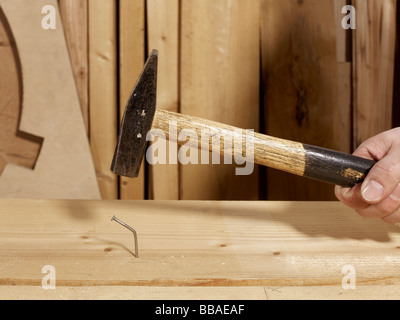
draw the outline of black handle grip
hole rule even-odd
[[[363,158],[340,152],[304,144],[304,148],[306,155],[306,160],[304,176],[316,180],[346,187],[351,187],[362,182],[376,162],[372,160]]]

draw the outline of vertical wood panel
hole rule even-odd
[[[186,0],[182,1],[181,32],[181,113],[188,114],[222,122],[239,127],[258,131],[259,123],[259,1],[201,0],[203,1]],[[180,199],[256,199],[258,195],[258,170],[257,166],[251,176],[235,176],[236,165],[190,165],[181,165]]]
[[[393,127],[400,127],[400,89],[399,91],[400,85],[400,5],[397,5],[396,12],[397,10],[396,25],[397,25],[396,30],[396,42],[395,65],[394,86],[393,109]]]
[[[352,48],[351,44],[352,44],[351,40],[352,36],[351,29],[343,29],[342,25],[342,21],[345,16],[342,12],[342,8],[348,4],[351,0],[335,0],[334,15],[335,19],[334,24],[335,22],[336,31],[337,61],[342,63],[347,62],[351,62],[352,58],[351,56]]]
[[[88,91],[88,15],[87,0],[75,1],[77,0],[59,0],[59,6],[70,57],[76,85],[85,125],[87,132],[89,129]]]
[[[120,119],[122,118],[127,100],[143,67],[145,60],[145,0],[119,0],[119,77],[120,115]],[[120,177],[120,199],[144,199],[145,195],[145,169],[143,164],[137,178],[133,179],[124,177]]]
[[[116,199],[118,195],[117,177],[111,173],[110,167],[117,137],[117,70],[116,47],[116,30],[117,8],[115,0],[89,0],[89,91],[90,113],[90,139],[92,152],[100,188],[103,199]]]
[[[393,85],[394,67],[395,44],[396,24],[396,0],[353,0],[357,11],[357,28],[353,33],[353,71],[354,77],[353,81],[354,87],[354,143],[356,147],[365,140],[374,135],[391,128],[392,124]]]
[[[262,0],[262,66],[265,122],[268,134],[296,141],[348,152],[350,141],[350,125],[349,80],[349,65],[338,66],[336,38],[335,11],[335,0],[324,1],[314,0],[304,1],[276,0]],[[335,200],[332,186],[269,169],[267,175],[268,200]],[[341,79],[347,81],[347,85],[341,82]],[[347,87],[347,91],[343,93],[342,89]]]
[[[175,112],[179,111],[178,91],[179,57],[179,35],[179,0],[147,0],[148,24],[148,38],[149,50],[158,49],[159,52],[157,94],[157,109],[162,109]],[[168,165],[155,164],[150,167],[150,182],[151,189],[149,193],[152,199],[161,200],[179,200],[179,168],[178,164],[171,164],[167,161]],[[176,143],[174,142],[167,142],[167,154],[166,156],[169,160],[169,143]]]

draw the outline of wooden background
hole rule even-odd
[[[118,131],[118,124],[128,96],[151,49],[159,49],[158,108],[202,117],[288,139],[351,153],[364,139],[400,124],[399,88],[400,80],[398,43],[395,32],[399,30],[397,0],[353,0],[357,13],[357,30],[345,32],[341,27],[342,7],[350,1],[343,0],[93,0],[59,0],[59,8],[80,103],[101,193],[103,199],[216,200],[334,200],[333,187],[258,166],[251,176],[235,176],[234,165],[144,165],[138,179],[119,178],[109,171]],[[15,56],[15,46],[6,31],[7,23],[3,12],[0,17],[0,173],[9,162],[33,169],[40,150],[41,138],[26,135],[18,130],[21,94],[21,81]]]

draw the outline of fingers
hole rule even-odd
[[[398,185],[393,194],[388,197],[379,203],[374,205],[370,205],[362,209],[356,209],[357,212],[362,216],[367,218],[372,217],[382,218],[386,221],[392,221],[396,217],[396,222],[400,221],[400,185]]]
[[[370,171],[363,183],[352,188],[335,187],[335,196],[346,205],[352,208],[360,215],[367,218],[380,218],[386,222],[391,223],[395,223],[400,222],[400,127],[383,133],[372,138],[364,142],[353,154],[362,157],[376,160],[377,162]]]
[[[365,218],[380,218],[386,222],[392,224],[396,223],[400,221],[400,183],[391,195],[379,203],[377,204],[369,204],[365,202],[362,198],[361,193],[361,186],[359,185],[352,188],[335,187],[335,193],[338,199],[346,205],[352,208],[361,216]]]
[[[352,188],[348,188],[337,186],[335,188],[335,194],[338,199],[339,200],[346,205],[356,210],[361,210],[366,208],[370,205],[369,204],[365,202],[361,195],[361,184],[357,185]]]
[[[400,148],[393,148],[388,151],[386,156],[376,163],[367,176],[361,187],[361,196],[366,203],[373,204],[377,204],[391,196],[394,193],[400,182]]]

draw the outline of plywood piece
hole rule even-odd
[[[103,199],[118,199],[118,177],[111,172],[110,168],[117,138],[117,118],[118,114],[117,93],[117,8],[115,0],[89,0],[89,90],[90,112],[90,142],[98,181]]]
[[[161,109],[175,112],[179,111],[178,83],[179,81],[179,0],[168,1],[160,0],[148,0],[147,5],[148,45],[150,50],[155,49],[159,51],[158,73],[157,86],[157,109]],[[150,166],[151,173],[150,178],[150,198],[158,200],[179,200],[179,168],[178,164],[171,164],[168,160],[166,165],[162,164],[157,164]],[[166,143],[167,151],[169,150],[169,142]],[[168,151],[165,158],[169,159]]]
[[[206,0],[202,1],[181,1],[181,48],[180,91],[181,113],[200,117],[255,131],[259,130],[259,75],[260,71],[259,56],[259,1],[221,1]],[[251,175],[245,176],[235,176],[235,165],[190,164],[180,166],[180,199],[201,199],[205,200],[226,199],[249,200],[258,198],[258,173],[257,166]],[[225,159],[220,159],[223,164]]]
[[[394,0],[380,0],[376,1],[370,0],[366,1],[354,0],[353,3],[357,11],[357,29],[353,31],[353,48],[354,119],[354,143],[356,147],[364,141],[372,136],[392,128],[392,117],[394,66],[396,35],[396,8],[397,2]]]
[[[31,200],[2,199],[0,203],[0,255],[1,271],[0,286],[41,286],[43,265],[55,266],[57,287],[127,286],[164,287],[244,287],[331,286],[336,289],[342,288],[343,267],[350,265],[356,269],[356,286],[371,285],[400,285],[400,265],[399,250],[400,234],[397,227],[389,225],[379,220],[363,219],[339,202],[283,202],[147,201],[105,201]],[[115,214],[120,219],[132,226],[138,233],[140,258],[133,257],[134,243],[132,233],[109,219]]]
[[[120,119],[122,118],[127,101],[139,76],[145,62],[145,0],[119,0],[119,75]],[[119,198],[127,200],[132,199],[139,200],[145,198],[145,169],[144,162],[137,178],[133,179],[120,176],[120,193]]]
[[[59,0],[60,12],[63,24],[66,39],[69,51],[70,58],[75,80],[82,112],[87,133],[89,129],[88,89],[88,5],[87,0],[76,1],[74,0]]]
[[[83,120],[64,37],[62,24],[58,23],[55,30],[46,30],[42,28],[42,6],[51,5],[57,9],[57,21],[60,21],[57,1],[47,1],[1,0],[0,5],[11,27],[17,46],[22,68],[23,97],[22,112],[20,123],[20,130],[44,139],[34,170],[24,168],[10,164],[5,168],[0,179],[0,197],[98,199],[100,195]]]
[[[351,105],[350,96],[350,65],[345,61],[338,62],[337,51],[337,30],[335,26],[335,1],[289,1],[262,0],[262,19],[261,17],[262,67],[265,125],[266,133],[273,136],[345,152],[350,152]],[[274,170],[267,170],[267,198],[271,200],[334,200],[333,186],[301,178]]]
[[[17,49],[10,29],[6,18],[0,8],[0,73],[2,76],[0,79],[0,176],[8,162],[31,169],[33,169],[37,159],[42,142],[41,138],[19,131],[19,120],[22,107],[22,78],[20,62]]]

